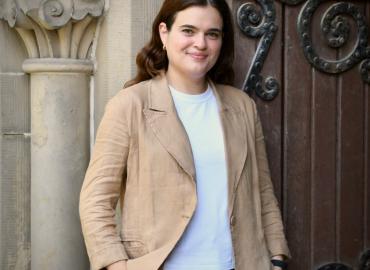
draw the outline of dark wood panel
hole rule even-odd
[[[280,2],[276,2],[275,6],[276,10],[276,23],[279,27],[279,31],[277,31],[269,53],[262,71],[262,76],[266,78],[271,76],[276,79],[280,84],[280,93],[275,99],[269,102],[264,101],[259,98],[255,97],[260,115],[265,136],[266,146],[269,162],[272,179],[274,186],[276,195],[281,205],[282,205],[282,159],[282,116],[283,86],[283,67],[282,62],[283,49],[282,42],[283,36],[282,27],[283,23],[282,12],[282,5]]]
[[[271,48],[262,72],[263,77],[270,76],[280,79],[282,91],[271,103],[256,98],[264,129],[272,175],[279,199],[283,204],[284,219],[289,244],[293,257],[289,269],[311,270],[327,263],[342,262],[352,267],[357,267],[359,256],[370,243],[370,178],[369,174],[370,132],[369,86],[363,84],[357,67],[338,75],[329,75],[318,71],[309,64],[300,45],[297,29],[297,19],[303,5],[292,6],[282,5],[280,1],[275,1],[279,30]],[[330,48],[320,26],[323,15],[336,1],[323,1],[315,12],[311,21],[312,37],[316,52],[325,59],[339,59],[351,52],[357,38],[357,30],[352,19],[346,16],[350,23],[351,29],[348,41],[340,50]],[[237,72],[236,86],[241,86],[255,52],[257,42],[239,35],[236,46],[237,52],[235,65]],[[348,1],[360,7],[367,16],[370,27],[370,5],[369,1]],[[246,1],[232,1],[234,13],[241,3],[257,1]],[[281,180],[275,175],[282,174]]]
[[[369,91],[370,87],[366,85],[365,99],[366,103],[365,112],[365,122],[366,126],[365,145],[365,160],[364,177],[365,181],[364,186],[365,186],[364,203],[364,240],[365,238],[364,246],[364,250],[370,249],[370,95]]]
[[[357,264],[357,260],[363,249],[369,246],[370,209],[369,202],[370,187],[369,172],[370,167],[369,154],[369,98],[368,87],[363,85],[357,67],[341,75],[330,75],[319,72],[309,65],[300,46],[296,24],[302,5],[281,7],[281,2],[276,1],[278,31],[262,72],[262,76],[271,75],[281,80],[282,91],[274,101],[268,102],[256,98],[265,133],[272,175],[279,199],[283,204],[284,216],[289,244],[293,255],[290,269],[315,269],[326,263],[342,261],[354,268]],[[336,1],[325,1],[320,4],[312,19],[312,38],[316,52],[322,57],[328,59],[340,58],[351,52],[357,38],[357,33],[354,21],[349,18],[351,29],[349,39],[345,46],[339,50],[329,48],[321,29],[320,23],[324,14]],[[255,51],[256,43],[242,36],[237,39],[237,60],[235,64],[237,71],[237,85],[241,86]],[[344,1],[353,3],[365,11],[366,1]],[[234,12],[241,3],[254,1],[232,1]],[[367,16],[369,19],[370,7],[367,1]],[[284,176],[278,180],[279,172]],[[249,60],[239,60],[249,56]],[[281,189],[283,196],[278,193]]]
[[[364,249],[370,249],[370,92],[370,88],[368,84],[364,84],[365,90],[365,138],[364,142],[365,146],[365,151],[364,174],[364,180],[365,178],[364,184],[365,188],[364,207]],[[370,3],[366,3],[366,16],[369,26],[370,24]],[[368,38],[368,44],[370,44],[370,35]]]
[[[312,69],[313,78],[312,99],[311,114],[312,112],[312,139],[311,143],[312,155],[312,171],[311,175],[312,191],[312,232],[311,263],[314,267],[311,269],[318,269],[320,265],[335,261],[336,217],[335,213],[336,203],[336,142],[337,88],[337,78],[333,76]],[[320,19],[328,6],[322,4],[316,12],[317,15],[312,22],[312,36],[315,41],[315,48],[318,54],[324,56],[328,59],[336,59],[336,51],[330,48],[322,39],[322,33],[320,25]]]
[[[282,93],[271,102],[261,101],[255,94],[251,94],[256,101],[259,113],[262,120],[271,173],[276,195],[280,203],[282,198],[282,162],[281,158],[282,122],[281,112],[282,104]],[[236,75],[235,82],[236,87],[241,88],[244,82],[245,78],[260,40],[259,38],[254,39],[246,37],[240,30],[237,24],[235,25],[236,39],[235,71]],[[282,31],[278,31],[276,35],[263,69],[261,74],[265,77],[272,76],[282,83]],[[282,20],[282,5],[277,1],[275,5],[276,11],[276,25],[283,25]],[[237,11],[241,4],[247,1],[232,1],[231,5],[233,10],[234,18],[236,18]],[[260,9],[260,5],[256,5],[257,9]]]
[[[340,107],[338,112],[339,124],[341,129],[340,140],[339,158],[338,185],[338,215],[339,234],[338,245],[339,259],[344,262],[352,266],[357,265],[358,259],[363,250],[363,209],[364,187],[363,182],[364,174],[364,97],[363,84],[358,73],[358,69],[352,69],[340,76],[338,88],[341,96],[338,104]],[[348,43],[339,53],[340,58],[344,57],[350,49],[352,44]],[[356,40],[356,33],[351,31],[350,41]],[[356,1],[356,4],[364,10],[364,4]],[[351,22],[352,29],[357,29],[351,20]]]
[[[365,85],[365,126],[365,160],[364,165],[365,186],[364,209],[364,237],[365,241],[364,245],[364,249],[370,249],[370,95],[369,91],[370,87],[367,85]],[[370,26],[370,3],[367,3],[367,10],[366,15]],[[369,43],[370,45],[370,35],[369,37]]]
[[[364,188],[362,179],[364,179],[363,171],[363,151],[364,147],[363,142],[363,125],[364,121],[363,116],[363,102],[362,87],[358,87],[358,79],[356,84],[349,72],[349,74],[344,75],[341,85],[342,91],[341,107],[342,112],[341,127],[342,127],[341,144],[341,149],[340,153],[341,157],[340,176],[338,185],[340,185],[339,201],[340,213],[339,219],[340,231],[339,250],[341,259],[348,262],[353,265],[357,262],[355,260],[362,250],[363,242],[363,230],[361,221],[363,217],[363,196],[364,198],[363,188]]]
[[[296,21],[301,7],[287,7],[284,14],[285,18],[284,82],[284,180],[284,212],[287,235],[293,258],[295,258],[290,265],[289,269],[311,269],[310,255],[311,247],[311,185],[310,181],[311,163],[311,153],[310,149],[311,141],[311,114],[310,110],[311,104],[312,83],[311,68],[307,61],[302,61],[303,53],[299,45],[299,40],[296,27]]]
[[[258,39],[250,38],[243,34],[236,23],[237,11],[240,6],[247,1],[243,0],[228,0],[229,3],[232,10],[234,20],[235,24],[234,23],[235,39],[235,61],[234,65],[235,71],[235,81],[234,85],[239,88],[241,88],[243,84],[248,71],[250,66],[258,44]]]

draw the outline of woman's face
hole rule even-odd
[[[181,11],[176,14],[175,20],[170,31],[167,27],[165,23],[161,23],[159,27],[160,35],[163,43],[166,48],[169,62],[168,72],[184,78],[203,79],[207,73],[215,64],[219,56],[222,44],[222,32],[223,22],[218,10],[209,5],[205,7],[201,6],[193,6]]]

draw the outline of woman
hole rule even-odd
[[[108,104],[97,134],[94,150],[81,192],[80,211],[83,231],[92,269],[165,270],[263,270],[271,269],[279,270],[285,267],[284,259],[289,257],[280,214],[270,179],[261,127],[254,102],[243,92],[227,85],[233,82],[233,32],[230,12],[225,0],[165,0],[154,22],[151,42],[137,55],[138,73],[127,88],[118,93]],[[118,231],[115,220],[115,208],[120,197],[121,203],[121,215],[122,228]]]

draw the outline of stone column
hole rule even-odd
[[[7,20],[10,26],[15,28],[23,40],[30,57],[23,64],[24,71],[30,75],[31,107],[31,268],[39,270],[89,269],[88,262],[81,232],[78,211],[78,200],[80,190],[89,158],[89,91],[90,77],[93,71],[93,61],[88,59],[89,52],[94,36],[98,18],[104,13],[104,0],[47,0],[17,1],[3,0],[0,4],[0,18]]]
[[[60,59],[44,58],[46,59],[29,59],[24,62],[23,67],[26,72],[31,74],[31,196],[31,269],[88,269],[88,263],[81,233],[78,212],[78,197],[89,156],[89,74],[92,70],[92,62],[84,60]]]

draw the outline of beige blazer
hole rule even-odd
[[[96,142],[80,195],[80,212],[82,227],[88,253],[93,270],[100,269],[118,260],[128,260],[128,270],[155,270],[159,269],[183,233],[193,214],[197,203],[195,173],[192,152],[187,135],[177,115],[165,76],[162,75],[120,91],[108,104],[97,133]],[[223,85],[215,85],[211,83],[218,103],[223,128],[228,170],[228,211],[237,270],[271,270],[270,256],[281,254],[290,257],[283,230],[282,220],[271,182],[262,131],[255,104],[245,93],[232,87]],[[121,217],[122,228],[116,227],[115,210],[119,198],[121,198]]]

